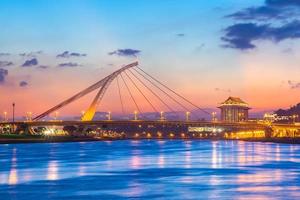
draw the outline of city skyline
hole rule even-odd
[[[29,111],[38,114],[103,78],[123,65],[130,63],[138,59],[142,68],[194,102],[204,108],[215,108],[229,96],[238,96],[248,102],[255,112],[280,108],[286,108],[299,102],[300,86],[298,61],[300,57],[299,53],[300,21],[296,19],[300,12],[300,5],[299,1],[267,0],[238,2],[231,0],[224,2],[217,0],[206,2],[191,0],[184,4],[180,1],[125,1],[79,1],[20,1],[1,1],[0,20],[3,27],[0,39],[0,91],[6,98],[1,100],[0,111],[10,111],[12,102],[17,104],[16,115],[23,116]],[[91,95],[72,105],[62,111],[64,115],[77,115],[90,104]],[[98,111],[112,110],[117,98],[115,94],[107,94],[103,106]],[[150,112],[150,107],[144,109]]]

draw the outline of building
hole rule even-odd
[[[247,121],[248,119],[248,110],[250,109],[248,106],[248,104],[239,98],[237,97],[229,97],[227,100],[222,103],[221,102],[221,106],[217,107],[221,109],[221,121],[228,122],[236,122]]]

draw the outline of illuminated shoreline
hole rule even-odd
[[[33,137],[29,135],[23,135],[22,137],[16,138],[18,137],[13,138],[13,136],[17,136],[13,134],[10,137],[6,135],[0,135],[0,144],[5,144],[28,143],[56,143],[79,142],[92,142],[103,141],[126,140],[134,140],[132,141],[139,140],[188,140],[203,141],[207,140],[218,141],[222,141],[226,140],[230,141],[235,140],[251,142],[268,142],[277,143],[296,144],[300,144],[300,138],[289,138],[285,137],[281,138],[225,138],[215,138],[211,137],[201,138],[191,138],[185,137],[185,138],[177,136],[176,137],[168,138],[160,138],[156,137],[150,138],[145,137],[137,138],[106,138],[84,137],[61,136],[45,137],[41,137],[35,136]]]

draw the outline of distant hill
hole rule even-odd
[[[296,115],[300,116],[300,103],[296,104],[298,105],[293,106],[288,109],[284,110],[285,109],[280,109],[276,111],[275,110],[275,114],[277,114],[279,116],[287,116]]]

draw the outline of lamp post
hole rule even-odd
[[[32,121],[32,112],[27,112],[27,119],[28,121]]]
[[[186,114],[186,121],[189,121],[190,119],[190,112],[188,111],[184,114]]]
[[[12,105],[13,109],[12,118],[13,124],[15,120],[15,103],[13,101]]]
[[[5,111],[3,112],[4,116],[4,122],[8,121],[7,120],[7,112]]]
[[[55,120],[55,122],[58,118],[58,116],[59,112],[57,111],[56,110],[54,118]]]
[[[111,111],[108,111],[108,115],[107,115],[109,122],[111,119]]]
[[[164,112],[162,110],[160,113],[160,119],[161,121],[164,120],[164,115],[163,117]]]
[[[134,111],[134,120],[138,120],[138,115],[137,117],[138,112],[136,111]]]
[[[32,121],[32,112],[29,112],[29,121]]]
[[[296,122],[296,118],[298,118],[298,115],[294,114],[293,116],[292,114],[293,122],[294,124]]]
[[[212,122],[218,121],[216,119],[216,112],[212,112]]]

